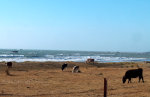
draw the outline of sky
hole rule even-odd
[[[149,36],[150,38],[150,0],[0,0],[0,49],[35,49],[58,50],[65,50],[100,51],[110,51],[133,52],[150,52],[150,47],[149,45],[150,41]]]

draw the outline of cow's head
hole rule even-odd
[[[126,82],[126,78],[127,77],[123,76],[122,81],[124,84]]]

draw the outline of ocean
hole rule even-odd
[[[21,50],[13,49],[0,49],[0,62],[6,61],[4,62],[13,61],[17,62],[34,61],[38,62],[55,61],[62,61],[60,62],[66,61],[81,62],[85,62],[88,58],[92,58],[96,60],[94,61],[101,62],[120,62],[135,62],[150,61],[150,52],[131,52],[107,52],[89,51],[76,51],[58,50],[29,50],[19,49]]]

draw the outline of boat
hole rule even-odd
[[[15,51],[11,51],[14,53],[18,53],[18,51],[16,49]]]

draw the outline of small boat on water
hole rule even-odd
[[[16,49],[15,51],[11,51],[14,53],[18,53],[18,51]]]

